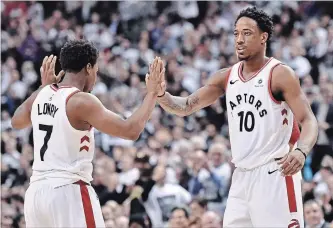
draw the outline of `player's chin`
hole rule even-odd
[[[245,54],[238,54],[237,56],[239,61],[245,61],[249,59],[249,56]]]

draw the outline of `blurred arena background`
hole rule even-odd
[[[247,6],[256,5],[274,17],[275,34],[268,46],[268,55],[276,57],[291,66],[297,73],[319,123],[320,130],[318,140],[303,170],[303,193],[305,204],[305,220],[308,227],[317,227],[323,219],[327,222],[325,227],[333,226],[333,34],[333,2],[241,2],[225,1],[206,2],[198,1],[170,2],[140,1],[120,2],[94,1],[42,2],[37,1],[21,2],[2,2],[1,7],[1,206],[1,227],[25,227],[23,212],[24,195],[29,181],[33,159],[32,129],[18,131],[11,129],[10,120],[15,110],[40,84],[39,68],[45,55],[54,54],[58,55],[63,44],[69,39],[87,39],[93,41],[100,50],[99,67],[99,77],[93,92],[108,108],[126,118],[142,101],[145,90],[144,77],[155,54],[167,61],[166,72],[169,92],[176,95],[187,95],[203,85],[212,72],[237,62],[233,47],[233,29],[235,16]],[[135,222],[143,227],[150,227],[148,215],[154,227],[192,228],[221,227],[231,176],[234,168],[231,162],[225,106],[225,100],[223,96],[215,104],[186,118],[182,118],[167,114],[157,106],[139,141],[133,142],[111,137],[96,131],[96,154],[94,162],[94,186],[99,197],[107,227],[121,228],[132,227]],[[171,211],[176,206],[180,208],[177,213]],[[57,63],[57,72],[61,68]],[[317,203],[310,200],[316,199]]]

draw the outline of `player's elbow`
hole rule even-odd
[[[14,116],[11,120],[11,127],[15,129],[19,129],[19,125],[20,126],[15,117]]]
[[[142,125],[138,123],[128,123],[128,126],[127,126],[125,134],[127,139],[135,141],[139,139],[141,133],[144,127],[140,126]]]
[[[11,120],[11,127],[15,129],[21,129],[25,128],[26,124],[25,126],[20,119],[19,117],[18,119],[18,117],[14,115]]]

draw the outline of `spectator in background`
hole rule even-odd
[[[319,131],[318,139],[314,148],[314,152],[311,166],[314,173],[318,171],[318,167],[322,160],[325,155],[329,155],[333,157],[333,84],[328,82],[328,79],[324,80],[322,77],[323,82],[320,85],[320,91],[322,95],[322,99],[317,102],[314,102],[312,106],[313,111],[318,121]]]
[[[171,211],[171,215],[169,221],[168,228],[187,228],[189,225],[189,214],[188,210],[184,207],[180,207],[174,207]]]
[[[189,189],[190,193],[194,196],[198,196],[203,197],[208,201],[208,209],[216,212],[221,215],[223,214],[223,197],[225,193],[222,191],[227,188],[225,188],[226,182],[224,180],[228,178],[223,175],[226,174],[222,172],[216,173],[220,170],[213,169],[209,164],[206,155],[203,151],[196,151],[193,160],[192,177],[189,182]],[[217,163],[221,164],[221,158]],[[218,149],[215,145],[214,150]]]
[[[178,185],[165,183],[166,171],[166,166],[157,166],[154,170],[154,175],[160,177],[156,181],[156,183],[149,194],[148,199],[144,204],[147,212],[149,216],[152,221],[153,227],[165,227],[170,216],[172,208],[178,205],[188,204],[191,200],[191,195],[185,189]]]
[[[191,209],[190,218],[190,223],[192,224],[196,224],[200,225],[201,221],[201,218],[203,214],[207,211],[207,200],[203,199],[195,198],[191,201],[190,206],[190,211]]]
[[[209,211],[204,214],[203,215],[201,219],[201,223],[202,227],[207,228],[220,228],[222,225],[222,221],[219,215],[214,212],[210,211]]]
[[[310,200],[304,203],[304,209],[305,227],[308,228],[329,228],[329,224],[324,220],[323,212],[319,204],[319,203],[314,200]]]

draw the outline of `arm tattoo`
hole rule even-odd
[[[186,111],[189,112],[194,109],[194,108],[199,102],[199,97],[197,95],[193,94],[194,95],[189,96],[187,100],[186,101]]]
[[[163,98],[159,99],[159,102],[162,107],[167,111],[174,114],[179,115],[186,115],[191,112],[192,112],[196,105],[198,105],[199,101],[199,97],[197,95],[193,94],[188,97],[189,98],[181,97],[177,97],[173,96],[168,93],[166,93],[166,94]]]

